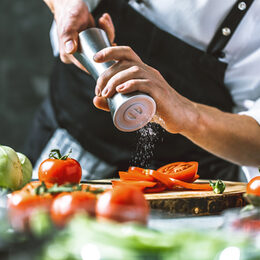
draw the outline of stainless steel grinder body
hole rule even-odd
[[[137,130],[141,128],[150,122],[156,111],[156,104],[152,97],[146,94],[138,92],[135,92],[130,94],[124,94],[116,93],[113,97],[108,99],[108,103],[112,116],[114,124],[118,129],[125,132],[129,132]],[[74,55],[83,66],[88,70],[95,80],[107,69],[115,63],[115,61],[100,63],[95,62],[93,58],[96,53],[102,49],[111,46],[108,38],[106,34],[102,29],[96,28],[91,28],[84,31],[79,34],[80,50],[74,54]]]

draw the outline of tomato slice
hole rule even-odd
[[[154,178],[150,175],[145,174],[144,169],[143,172],[129,172],[119,171],[119,173],[120,179],[124,181],[125,180],[137,180],[135,181],[139,180],[142,181],[140,180],[147,181],[154,181]]]
[[[196,190],[212,190],[212,187],[208,184],[200,184],[190,183],[175,179],[166,174],[156,171],[153,172],[153,177],[162,183],[167,186],[167,188],[171,189],[175,186],[179,186],[187,189]]]
[[[178,180],[171,178],[170,178],[172,182],[175,186],[179,186],[187,189],[194,190],[198,190],[211,191],[213,190],[211,186],[209,185],[211,184],[205,183],[205,184],[189,183],[179,180]]]
[[[157,182],[145,181],[135,180],[137,181],[133,180],[124,180],[126,181],[118,180],[113,180],[112,183],[113,188],[121,185],[127,185],[136,187],[143,191],[146,188],[152,187],[156,186]]]
[[[145,169],[140,167],[132,166],[131,165],[128,169],[128,172],[131,173],[143,173]]]
[[[193,179],[192,179],[188,181],[185,182],[191,183],[195,182],[200,176],[197,174],[196,174]]]
[[[149,187],[144,189],[143,192],[146,193],[156,193],[161,192],[165,190],[166,190],[167,187],[163,184],[159,182],[153,187]]]
[[[176,162],[165,165],[159,168],[157,171],[168,175],[172,178],[188,182],[192,182],[191,181],[197,173],[198,169],[198,162],[192,161],[190,162]]]

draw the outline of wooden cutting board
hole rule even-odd
[[[223,194],[216,194],[212,191],[190,191],[184,190],[166,191],[158,193],[145,194],[145,197],[149,203],[151,208],[155,210],[159,210],[172,215],[176,215],[180,216],[187,215],[212,215],[221,213],[224,210],[231,208],[242,207],[247,204],[243,197],[246,190],[246,183],[225,181],[226,188]],[[99,180],[87,182],[90,184],[97,187],[107,188],[111,188],[111,180]],[[207,180],[200,180],[195,183],[207,183]]]

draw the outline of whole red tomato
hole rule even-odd
[[[98,219],[108,219],[120,222],[136,222],[146,224],[148,219],[149,212],[149,208],[144,196],[142,192],[137,188],[126,184],[124,185],[120,185],[115,187],[111,190],[109,190],[100,195],[97,202],[96,207],[96,215]]]
[[[246,189],[247,194],[258,196],[260,196],[260,176],[258,176],[253,178],[252,178],[247,185],[247,191]]]
[[[82,173],[81,167],[79,163],[74,159],[68,157],[68,155],[62,157],[59,151],[60,150],[52,150],[50,154],[50,158],[45,160],[40,164],[38,172],[38,176],[40,181],[43,181],[49,183],[56,183],[60,185],[68,183],[79,183],[81,179]]]
[[[91,216],[95,216],[96,197],[97,196],[90,192],[80,191],[77,191],[69,193],[64,192],[60,194],[54,199],[52,204],[51,207],[51,217],[53,221],[56,225],[60,227],[64,227],[66,224],[74,214],[78,213],[82,213],[86,214],[86,213]]]
[[[14,229],[19,231],[23,231],[28,229],[29,228],[29,224],[30,218],[34,211],[41,209],[46,211],[49,212],[50,208],[53,198],[53,196],[49,194],[44,194],[46,195],[39,196],[35,194],[29,190],[27,191],[23,189],[23,190],[16,191],[9,195],[8,196],[8,216],[11,224]]]

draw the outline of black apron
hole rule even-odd
[[[170,134],[157,125],[150,126],[155,130],[157,137],[152,147],[153,153],[148,164],[144,165],[141,159],[138,163],[138,158],[133,159],[140,133],[124,133],[115,128],[110,114],[95,108],[93,104],[95,81],[88,75],[73,65],[64,64],[57,59],[51,82],[51,102],[59,127],[67,129],[70,134],[77,139],[86,150],[105,161],[115,166],[120,170],[126,170],[131,163],[142,167],[157,168],[168,163],[178,161],[199,161],[199,174],[201,178],[206,179],[220,178],[224,180],[238,180],[238,167],[207,152],[179,134]],[[157,27],[136,11],[124,0],[102,0],[92,14],[97,20],[104,12],[108,12],[112,17],[116,30],[116,37],[115,42],[119,45],[129,45],[141,57],[144,62],[158,70],[172,87],[182,95],[195,102],[215,107],[227,112],[232,112],[233,102],[229,92],[225,86],[223,81],[227,64],[219,61],[219,57],[223,54],[223,50],[252,1],[245,1],[248,5],[245,11],[238,10],[236,3],[215,34],[206,52],[202,51],[191,46]],[[138,149],[143,149],[142,153],[146,153],[147,145],[139,143]]]

